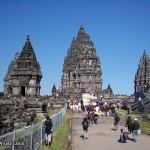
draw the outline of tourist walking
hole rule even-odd
[[[138,111],[140,112],[141,118],[143,121],[144,112],[144,108],[145,110],[144,105],[143,105],[139,107]]]
[[[47,145],[50,146],[52,141],[52,129],[53,125],[50,117],[48,116],[46,116],[46,120],[44,124],[45,128],[45,143],[46,147]]]
[[[93,124],[94,123],[94,119],[95,113],[93,110],[91,113],[91,123]]]
[[[118,101],[117,105],[117,109],[120,109],[120,103]]]
[[[108,102],[105,106],[105,115],[108,116],[109,116],[109,106]]]
[[[114,122],[114,130],[116,131],[118,129],[118,125],[120,120],[119,116],[116,114],[115,113]]]
[[[93,119],[95,124],[98,124],[98,114],[96,113],[95,112],[94,117]]]
[[[91,113],[89,111],[87,114],[87,119],[90,125],[91,119]]]
[[[78,102],[78,110],[80,114],[81,112],[81,104],[82,103]]]
[[[112,103],[111,108],[111,112],[113,117],[114,117],[116,112],[115,113],[115,108]]]
[[[132,113],[131,112],[131,105],[129,103],[127,106],[128,114]]]
[[[128,116],[126,123],[127,128],[128,126],[128,133],[131,134],[132,130],[132,120],[130,116]]]
[[[87,139],[88,139],[88,131],[89,123],[87,119],[87,117],[84,117],[82,122],[83,130],[83,134],[84,140]]]
[[[133,141],[136,142],[138,137],[138,133],[139,127],[140,127],[138,122],[136,118],[135,118],[132,125],[133,133],[132,131],[133,135]]]

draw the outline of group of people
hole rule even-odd
[[[83,104],[79,102],[80,103],[71,104],[70,109],[75,112],[80,112],[83,111],[84,113],[86,109],[86,115],[83,119],[82,123],[83,129],[83,137],[84,139],[88,139],[88,130],[89,124],[96,124],[98,123],[98,119],[99,115],[103,115],[101,113],[101,111],[105,111],[105,115],[108,116],[108,112],[110,109],[113,117],[114,115],[114,130],[117,130],[120,119],[115,110],[115,108],[113,104],[105,102],[106,103],[100,104],[96,104],[95,106],[91,105],[87,106],[83,109]],[[128,133],[126,132],[122,129],[119,131],[121,131],[120,134],[119,139],[118,141],[122,143],[126,143],[126,141],[128,138],[128,134],[131,134],[132,132],[133,137],[133,141],[136,142],[139,134],[138,132],[140,127],[138,122],[137,119],[132,120],[130,116],[128,116],[126,123],[127,128],[128,126]],[[45,125],[45,145],[49,145],[50,146],[52,142],[52,131],[53,125],[50,117],[48,115],[46,118]]]
[[[97,124],[98,122],[98,118],[99,114],[95,111],[90,112],[90,110],[86,115],[87,119],[90,125],[90,123],[94,124],[93,123]]]
[[[113,117],[114,116],[115,123],[114,124],[117,131],[119,121],[121,121],[117,118],[119,118],[116,113],[115,108],[115,107],[112,103],[108,103],[106,102],[104,103],[98,103],[95,105],[90,105],[86,106],[85,111],[86,109],[86,117],[84,117],[82,122],[83,130],[83,138],[86,139],[88,138],[88,130],[89,124],[98,124],[98,117],[101,116],[105,115],[106,116],[110,115],[109,112],[110,109]]]
[[[72,110],[72,112],[77,112],[81,113],[81,111],[84,111],[84,106],[82,102],[74,102],[76,103],[74,103],[69,104],[68,102],[68,108]]]
[[[137,141],[138,136],[140,133],[140,126],[137,119],[136,118],[132,121],[131,117],[129,115],[126,122],[126,126],[128,127],[128,133],[126,132],[122,129],[121,130],[119,141],[119,142],[124,143],[126,143],[126,140],[129,139],[128,134],[131,134],[132,132],[133,138],[132,140],[135,142]]]
[[[96,112],[92,111],[91,112],[89,111],[86,115],[86,117],[84,117],[82,122],[83,130],[83,137],[84,139],[88,139],[88,128],[90,123],[93,124],[93,123],[97,124],[98,122],[98,116],[99,116]],[[114,116],[114,130],[117,130],[118,129],[118,125],[120,120],[119,116],[116,114]]]
[[[90,104],[86,106],[84,105],[82,99],[81,102],[78,102],[68,103],[68,108],[72,110],[72,112],[79,113],[77,112],[81,113],[82,111],[88,113],[86,112],[91,112],[95,111],[97,113],[101,116],[109,116],[111,111],[112,116],[115,116],[116,110],[115,112],[115,107],[116,107],[113,103],[109,102],[105,101],[107,102],[96,102],[88,103]],[[119,108],[119,104],[117,102],[117,108]]]
[[[132,133],[133,137],[132,140],[135,142],[136,142],[140,131],[140,126],[137,119],[136,118],[132,121],[131,117],[129,115],[126,121],[126,125],[128,128],[128,132],[125,132],[122,128],[120,134],[119,139],[118,141],[122,143],[126,143],[127,138],[128,139],[132,139],[130,138],[129,137],[129,136],[127,135]],[[96,113],[92,112],[88,112],[86,116],[87,117],[84,117],[82,122],[83,130],[83,137],[84,139],[88,139],[88,128],[90,123],[92,123],[93,125],[93,123],[97,124],[98,115]],[[114,130],[116,131],[118,129],[118,125],[120,120],[120,118],[117,114],[117,112],[114,116]]]

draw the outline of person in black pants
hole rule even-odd
[[[132,130],[132,120],[130,116],[128,116],[128,118],[126,122],[126,126],[128,127],[128,133],[131,134]]]
[[[52,127],[53,127],[51,119],[49,116],[46,116],[46,120],[44,124],[45,126],[45,145],[49,145],[50,147],[52,140]]]

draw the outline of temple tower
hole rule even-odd
[[[56,97],[57,91],[55,84],[54,84],[52,88],[51,94],[52,92],[52,97]]]
[[[20,56],[18,52],[15,57],[15,58],[10,64],[6,75],[4,79],[4,90],[5,96],[10,93],[12,96],[17,97],[22,97],[20,96],[29,97],[36,97],[40,96],[40,87],[41,89],[40,83],[42,76],[42,75],[39,63],[37,61],[35,53],[30,41],[29,36],[27,36],[27,39],[20,54]],[[11,89],[11,94],[10,92]]]
[[[137,92],[142,92],[146,90],[147,89],[149,89],[150,85],[150,60],[146,52],[146,51],[145,49],[142,57],[141,57],[138,67],[137,71],[135,75],[135,76],[134,84],[135,82],[134,90],[135,95]]]
[[[62,84],[62,95],[64,96],[68,96],[81,95],[82,91],[85,90],[91,93],[99,94],[102,93],[102,81],[101,77],[102,73],[101,69],[100,60],[99,58],[96,54],[96,50],[93,43],[90,38],[90,37],[85,31],[83,26],[81,24],[78,34],[76,38],[73,38],[73,40],[69,49],[68,50],[67,55],[64,60],[63,71],[61,82]]]

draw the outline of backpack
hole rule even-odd
[[[116,118],[117,123],[118,122],[120,121],[120,117],[118,115]]]
[[[120,120],[119,116],[115,116],[115,122],[119,122]]]
[[[87,121],[83,121],[83,128],[87,128],[88,126],[88,122]]]

